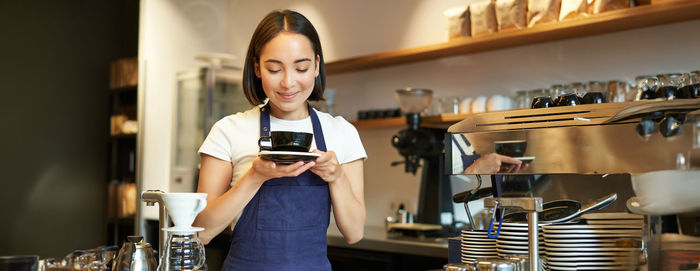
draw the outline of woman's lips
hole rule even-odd
[[[299,94],[299,92],[287,93],[279,93],[278,91],[278,95],[284,99],[285,99],[289,100],[294,98],[295,97]]]

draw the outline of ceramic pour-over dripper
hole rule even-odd
[[[175,228],[184,229],[191,228],[193,222],[197,215],[205,208],[207,203],[206,201],[207,193],[163,193],[162,197],[164,204],[173,223]]]

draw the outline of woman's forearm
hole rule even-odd
[[[357,242],[362,239],[366,217],[366,213],[362,189],[362,164],[354,165],[343,168],[344,172],[341,178],[329,184],[331,199],[335,221],[340,231],[343,235],[347,243],[352,244]]]
[[[207,207],[198,215],[194,223],[195,226],[204,227],[204,231],[200,232],[200,237],[203,242],[207,243],[232,223],[233,220],[239,215],[261,187],[262,182],[249,171],[233,186],[223,194],[212,201],[207,203]]]

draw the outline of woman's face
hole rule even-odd
[[[300,119],[307,116],[306,101],[313,91],[315,78],[319,74],[318,67],[318,58],[314,53],[310,40],[301,34],[289,32],[280,32],[277,36],[263,46],[258,63],[256,63],[256,75],[261,79],[264,92],[270,100],[273,115],[282,118]]]

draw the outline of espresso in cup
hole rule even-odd
[[[261,136],[258,142],[259,145],[262,150],[277,151],[309,152],[313,138],[313,134],[304,132],[280,131],[271,131],[269,136]],[[270,142],[271,145],[265,146],[261,143],[264,141]]]
[[[511,140],[509,141],[494,141],[494,145],[496,153],[512,157],[522,157],[526,150],[527,144],[527,140]]]

